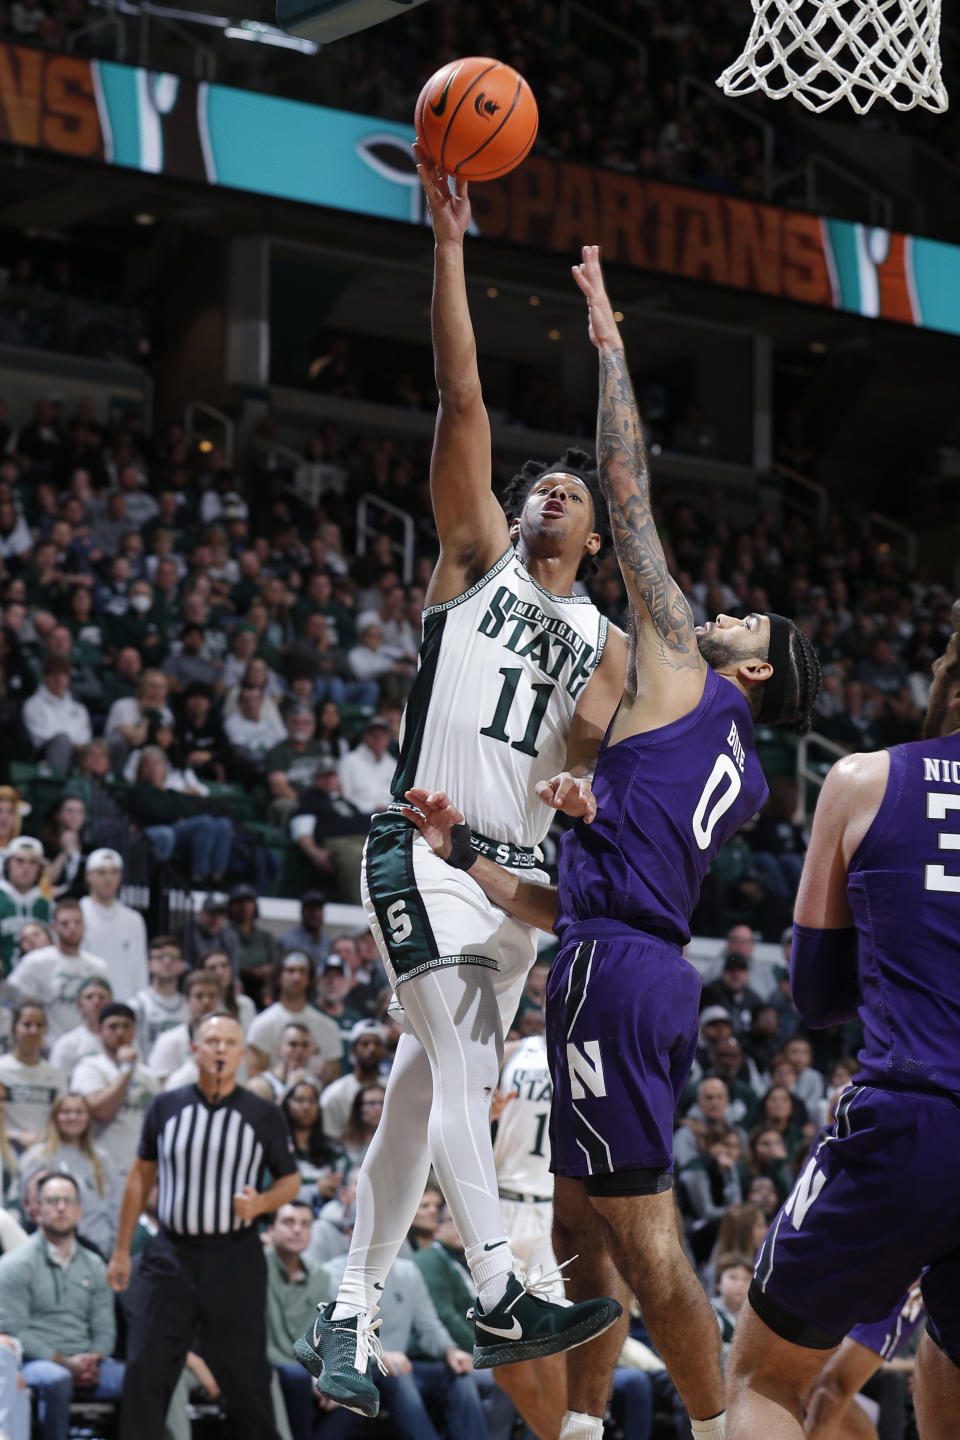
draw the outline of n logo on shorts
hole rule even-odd
[[[826,1180],[825,1174],[816,1168],[816,1158],[811,1158],[802,1172],[784,1205],[784,1212],[790,1219],[795,1230],[799,1231],[803,1223],[804,1217],[820,1193]]]
[[[583,1054],[574,1043],[568,1041],[566,1047],[567,1062],[569,1071],[571,1096],[573,1100],[580,1100],[585,1098],[584,1084],[595,1098],[603,1098],[607,1095],[599,1042],[595,1040],[583,1042]]]

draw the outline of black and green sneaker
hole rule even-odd
[[[294,1345],[294,1356],[315,1378],[317,1391],[345,1408],[368,1418],[376,1418],[380,1402],[379,1392],[369,1375],[371,1358],[386,1373],[382,1360],[382,1349],[377,1332],[381,1321],[361,1325],[359,1316],[333,1321],[334,1301],[318,1308],[318,1314],[313,1326]]]
[[[538,1292],[537,1283],[512,1273],[508,1278],[505,1296],[486,1314],[478,1301],[468,1315],[474,1322],[473,1364],[475,1369],[484,1369],[553,1354],[574,1348],[606,1330],[622,1313],[622,1306],[614,1299],[602,1298],[575,1303],[553,1296],[549,1298]]]

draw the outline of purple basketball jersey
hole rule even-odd
[[[890,772],[885,794],[872,824],[848,866],[848,899],[856,922],[862,1002],[858,1010],[865,1030],[859,1079],[869,1083],[960,1094],[960,977],[960,733],[948,737],[911,743],[890,750]]]
[[[690,939],[689,920],[699,898],[703,876],[720,848],[764,803],[768,791],[754,747],[753,724],[746,699],[735,685],[708,668],[702,698],[681,720],[600,748],[594,783],[598,815],[589,827],[580,822],[563,838],[560,851],[557,935],[563,940],[565,926],[595,919],[614,920],[681,946]]]

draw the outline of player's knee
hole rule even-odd
[[[632,1216],[619,1210],[613,1213],[604,1212],[601,1217],[606,1243],[612,1253],[627,1270],[635,1286],[638,1297],[642,1299],[641,1289],[651,1300],[664,1291],[664,1279],[680,1265],[687,1263],[675,1229],[671,1226],[645,1226],[640,1216]]]

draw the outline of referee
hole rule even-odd
[[[189,1349],[194,1342],[224,1393],[239,1440],[279,1440],[270,1397],[270,1371],[266,1355],[266,1269],[262,1246],[252,1222],[296,1197],[301,1183],[285,1118],[277,1106],[237,1087],[234,1076],[244,1054],[243,1029],[229,1013],[218,1011],[205,1018],[195,1034],[193,1049],[199,1073],[198,1083],[156,1095],[146,1112],[137,1157],[125,1185],[115,1248],[107,1272],[112,1289],[122,1292],[131,1281],[131,1238],[152,1186],[159,1181],[158,1217],[162,1228],[146,1250],[131,1292],[126,1366],[120,1422],[120,1440],[162,1440],[167,1409]],[[260,1192],[264,1171],[269,1170],[273,1184]]]

